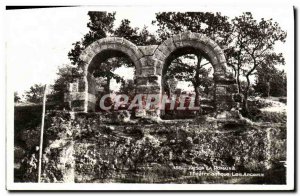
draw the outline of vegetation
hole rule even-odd
[[[41,84],[36,84],[32,86],[31,86],[29,90],[25,92],[25,95],[26,101],[33,103],[42,103],[43,99],[44,92],[45,90],[45,86]]]
[[[260,68],[266,69],[266,67],[275,65],[284,64],[284,59],[281,53],[278,54],[274,52],[274,47],[277,42],[285,42],[286,36],[287,34],[279,27],[278,23],[272,21],[272,19],[266,21],[263,17],[260,21],[256,21],[253,17],[251,13],[244,13],[242,16],[236,17],[232,21],[232,31],[233,29],[232,37],[231,54],[234,54],[228,57],[230,63],[235,72],[237,80],[239,92],[244,95],[243,108],[245,113],[247,114],[249,110],[248,107],[248,100],[249,92],[251,84],[250,77],[252,75]],[[245,77],[247,82],[243,88],[240,84],[240,77],[241,75]],[[268,83],[268,80],[265,82]]]
[[[195,95],[195,106],[200,106],[200,86],[207,88],[211,86],[212,86],[213,82],[212,77],[209,77],[212,67],[208,68],[204,66],[208,64],[208,63],[203,60],[201,60],[205,58],[200,54],[196,56],[197,60],[196,65],[191,63],[192,62],[186,62],[186,58],[187,59],[193,60],[195,57],[194,55],[187,55],[183,56],[184,58],[185,59],[179,58],[178,58],[169,66],[167,70],[164,74],[165,83],[164,84],[165,90],[169,91],[170,89],[169,85],[169,80],[173,78],[178,79],[176,80],[190,82],[192,85],[194,89]],[[166,93],[170,96],[170,91]]]
[[[79,115],[71,121],[69,114],[65,112],[48,112],[46,126],[48,131],[46,132],[44,161],[43,174],[43,182],[63,182],[68,175],[68,170],[73,159],[66,157],[66,149],[73,149],[75,161],[75,182],[132,182],[139,183],[143,182],[158,183],[166,182],[179,183],[215,183],[225,183],[229,180],[237,180],[233,183],[251,183],[252,178],[225,178],[213,177],[209,178],[201,177],[195,178],[189,173],[194,171],[190,168],[205,168],[202,172],[215,173],[214,166],[234,166],[237,172],[245,172],[260,173],[271,172],[268,167],[270,153],[277,153],[274,160],[282,160],[286,154],[280,149],[284,148],[284,132],[285,126],[274,127],[275,132],[268,136],[264,127],[239,125],[234,127],[217,125],[210,122],[202,122],[199,129],[199,121],[188,124],[177,121],[173,123],[147,124],[148,132],[143,132],[143,126],[136,123],[118,125],[107,123],[113,120],[108,116],[104,117],[100,114],[86,115]],[[36,161],[29,153],[23,160],[23,164],[26,169],[21,179],[26,179],[31,175],[31,182],[36,180]],[[278,176],[273,179],[260,178],[264,184],[273,184]],[[26,148],[38,144],[38,140],[33,140],[38,136],[31,138],[31,144],[27,143]],[[266,146],[269,141],[275,146],[270,152]],[[231,173],[232,171],[220,170],[222,174]],[[27,137],[32,135],[31,131],[26,133]],[[195,169],[196,173],[202,171]],[[275,138],[270,141],[270,137]]]
[[[18,92],[14,92],[14,102],[17,103],[21,101],[21,97],[19,96]]]

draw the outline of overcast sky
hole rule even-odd
[[[7,67],[10,77],[13,70],[14,83],[13,88],[20,93],[28,89],[32,85],[38,83],[53,83],[58,67],[64,64],[70,64],[67,55],[68,51],[72,48],[72,43],[80,40],[88,31],[86,25],[89,19],[87,13],[88,10],[97,10],[97,8],[88,8],[62,8],[19,10],[10,10],[6,11],[6,23],[7,27],[6,32],[6,57]],[[217,9],[224,15],[231,17],[238,16],[244,11],[251,11],[253,15],[256,19],[264,18],[267,19],[271,18],[279,23],[283,30],[288,30],[292,23],[292,8],[286,9],[281,7],[275,8],[248,8],[243,10],[233,7],[230,10],[222,8]],[[151,25],[151,21],[155,19],[155,14],[158,9],[150,8],[147,9],[139,7],[140,8],[117,8],[115,27],[119,25],[121,20],[125,18],[130,20],[132,26],[141,28],[146,25],[152,33],[158,28]],[[276,47],[276,51],[283,52],[285,56],[293,54],[288,54],[290,50],[286,44],[281,44]],[[216,11],[205,8],[198,11]],[[287,64],[290,62],[287,58]],[[288,39],[290,39],[288,31]]]

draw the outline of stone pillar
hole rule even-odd
[[[152,76],[141,76],[137,78],[136,77],[137,86],[136,90],[136,94],[142,94],[145,99],[150,95],[156,95],[157,98],[160,98],[161,91],[161,87],[158,83],[161,79],[160,80],[160,76],[154,75],[150,75]],[[144,111],[139,111],[143,113],[144,113],[143,117],[160,117],[160,113],[159,104],[155,104],[157,105],[154,105]]]
[[[96,105],[96,80],[92,74],[88,73],[87,74],[87,81],[86,81],[88,85],[87,94],[87,99],[85,105],[86,103],[86,110],[89,111],[93,111],[91,112],[95,111]]]
[[[216,75],[215,73],[214,77],[215,83],[215,95],[214,99],[215,105],[216,114],[217,118],[230,118],[234,116],[238,117],[239,116],[239,112],[237,107],[237,103],[235,99],[234,98],[238,91],[237,85],[234,78],[231,76]]]
[[[64,98],[65,102],[67,102],[72,111],[85,111],[85,102],[86,98],[85,87],[85,78],[83,77],[78,79],[76,80],[78,81],[69,84],[69,92],[67,93],[65,93]]]
[[[84,112],[95,111],[96,98],[95,93],[96,95],[95,86],[96,84],[95,79],[91,74],[87,73],[86,76],[80,77],[82,78],[77,79],[77,81],[69,84],[69,92],[65,94],[65,102],[67,102],[72,111],[79,112]]]
[[[156,98],[159,99],[161,94],[161,76],[160,76],[156,74],[155,65],[155,61],[152,56],[144,56],[144,57],[140,59],[140,61],[142,65],[142,69],[139,75],[136,75],[135,81],[137,86],[136,89],[136,94],[143,94],[144,99],[149,95],[156,95]],[[148,108],[144,111],[142,111],[143,117],[160,117],[160,114],[159,103]],[[149,46],[149,48],[145,47],[144,50],[151,50],[153,46]]]

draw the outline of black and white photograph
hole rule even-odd
[[[71,6],[21,7],[5,6],[5,47],[7,87],[7,131],[7,190],[209,190],[294,190],[294,55],[294,9],[292,5],[278,6],[211,6],[206,5],[174,7],[136,6]]]

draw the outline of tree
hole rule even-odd
[[[130,21],[127,19],[123,19],[121,22],[120,26],[114,31],[114,36],[121,37],[123,37],[128,40],[135,43],[138,38],[138,28],[132,28],[130,25]]]
[[[278,23],[272,21],[272,19],[268,20],[264,20],[263,18],[258,22],[253,18],[252,14],[247,12],[240,16],[236,17],[232,20],[233,26],[232,42],[231,53],[228,60],[235,70],[236,75],[239,88],[239,92],[243,93],[244,97],[243,104],[243,109],[246,115],[248,112],[248,99],[249,91],[251,83],[250,78],[257,70],[258,66],[266,66],[273,65],[277,63],[284,64],[284,59],[281,54],[274,53],[274,45],[278,42],[285,42],[286,34],[279,26]],[[240,84],[240,76],[243,75],[246,79],[246,85],[243,90]]]
[[[87,27],[91,30],[80,40],[82,41],[78,41],[73,44],[74,48],[69,51],[68,56],[70,60],[73,65],[82,66],[81,61],[80,63],[79,57],[82,51],[88,46],[95,41],[99,39],[104,38],[113,33],[113,24],[115,20],[115,12],[111,13],[103,12],[97,12],[89,11],[88,13],[90,20],[87,24]]]
[[[88,14],[90,18],[90,20],[87,25],[87,26],[90,30],[84,37],[82,41],[82,45],[85,47],[89,46],[92,43],[97,40],[108,36],[113,34],[113,30],[115,18],[115,12],[111,13],[105,12],[89,11]]]
[[[137,45],[150,45],[157,44],[157,38],[147,30],[147,28],[145,25],[141,30],[138,28],[132,28],[130,25],[130,21],[127,19],[123,19],[121,22],[120,26],[114,31],[114,36],[123,37]]]
[[[257,69],[256,78],[254,86],[255,91],[259,93],[264,97],[275,96],[286,96],[286,75],[284,71],[280,71],[275,68],[275,66],[273,66],[267,65],[269,66],[262,65],[264,66],[259,66]]]
[[[70,59],[72,64],[80,66],[80,62],[79,57],[82,51],[92,43],[102,38],[109,36],[116,36],[123,37],[127,39],[137,45],[147,45],[156,43],[156,37],[150,33],[145,26],[140,32],[138,28],[131,28],[129,19],[123,19],[119,27],[114,30],[115,13],[99,12],[88,12],[90,19],[89,23],[87,25],[90,30],[82,39],[81,41],[78,41],[73,44],[73,47],[68,54],[69,59]]]
[[[134,96],[135,85],[133,80],[128,80],[125,82],[126,81],[122,81],[122,84],[119,91],[120,94],[125,94],[129,96],[131,98],[135,97]]]
[[[200,91],[199,87],[202,85],[208,85],[211,81],[209,78],[209,73],[211,72],[211,68],[206,69],[208,68],[204,67],[209,63],[201,63],[203,62],[203,58],[200,54],[195,57],[197,58],[196,65],[194,65],[190,63],[185,63],[182,59],[178,58],[169,66],[168,70],[164,75],[164,79],[167,80],[173,77],[179,80],[180,81],[185,81],[189,82],[193,85],[195,93],[195,106],[200,106]],[[194,55],[186,55],[183,57],[187,58],[194,59]],[[166,93],[169,94],[171,93]]]
[[[90,29],[88,33],[83,37],[81,41],[78,41],[73,44],[73,49],[67,54],[70,60],[73,65],[77,65],[75,67],[79,73],[79,69],[83,69],[84,64],[79,58],[80,55],[85,48],[95,41],[99,39],[104,38],[108,36],[113,35],[114,31],[113,29],[114,25],[115,17],[115,12],[111,13],[103,12],[88,12],[90,20],[86,26]],[[119,83],[120,77],[113,73],[113,70],[120,66],[121,63],[124,62],[125,57],[119,61],[116,57],[112,59],[109,59],[102,63],[93,73],[95,77],[101,77],[106,78],[107,84],[105,88],[106,92],[109,92],[110,79],[115,78]],[[81,75],[75,75],[79,77]],[[127,60],[128,65],[129,64]]]
[[[147,28],[147,26],[144,26],[139,32],[137,39],[135,43],[137,45],[157,45],[159,43],[157,39],[158,39],[155,35],[150,33]]]
[[[25,97],[27,102],[36,103],[42,103],[43,99],[44,92],[45,88],[44,90],[44,85],[40,84],[36,84],[32,86],[31,86],[29,90],[25,92]]]
[[[17,103],[21,101],[21,98],[18,94],[18,92],[14,92],[14,103]]]
[[[277,71],[277,74],[274,75],[270,83],[270,94],[271,96],[280,97],[282,96],[285,97],[287,96],[287,78],[286,74],[283,70],[281,71]]]
[[[106,80],[106,85],[104,86],[104,90],[106,93],[110,93],[110,83],[112,79],[115,79],[117,83],[122,82],[124,82],[124,79],[118,75],[113,72],[118,68],[122,66],[128,67],[132,67],[134,65],[128,59],[123,57],[118,57],[120,58],[111,58],[106,61],[101,63],[98,70],[97,68],[93,73],[94,77],[98,77],[105,78]]]
[[[151,22],[154,24],[157,24],[159,28],[158,28],[157,32],[161,41],[165,40],[174,34],[177,34],[184,31],[189,31],[203,34],[207,36],[218,43],[220,47],[225,48],[230,41],[231,35],[231,29],[232,27],[228,17],[226,16],[222,16],[220,12],[215,13],[207,12],[161,12],[156,14],[156,21]]]

